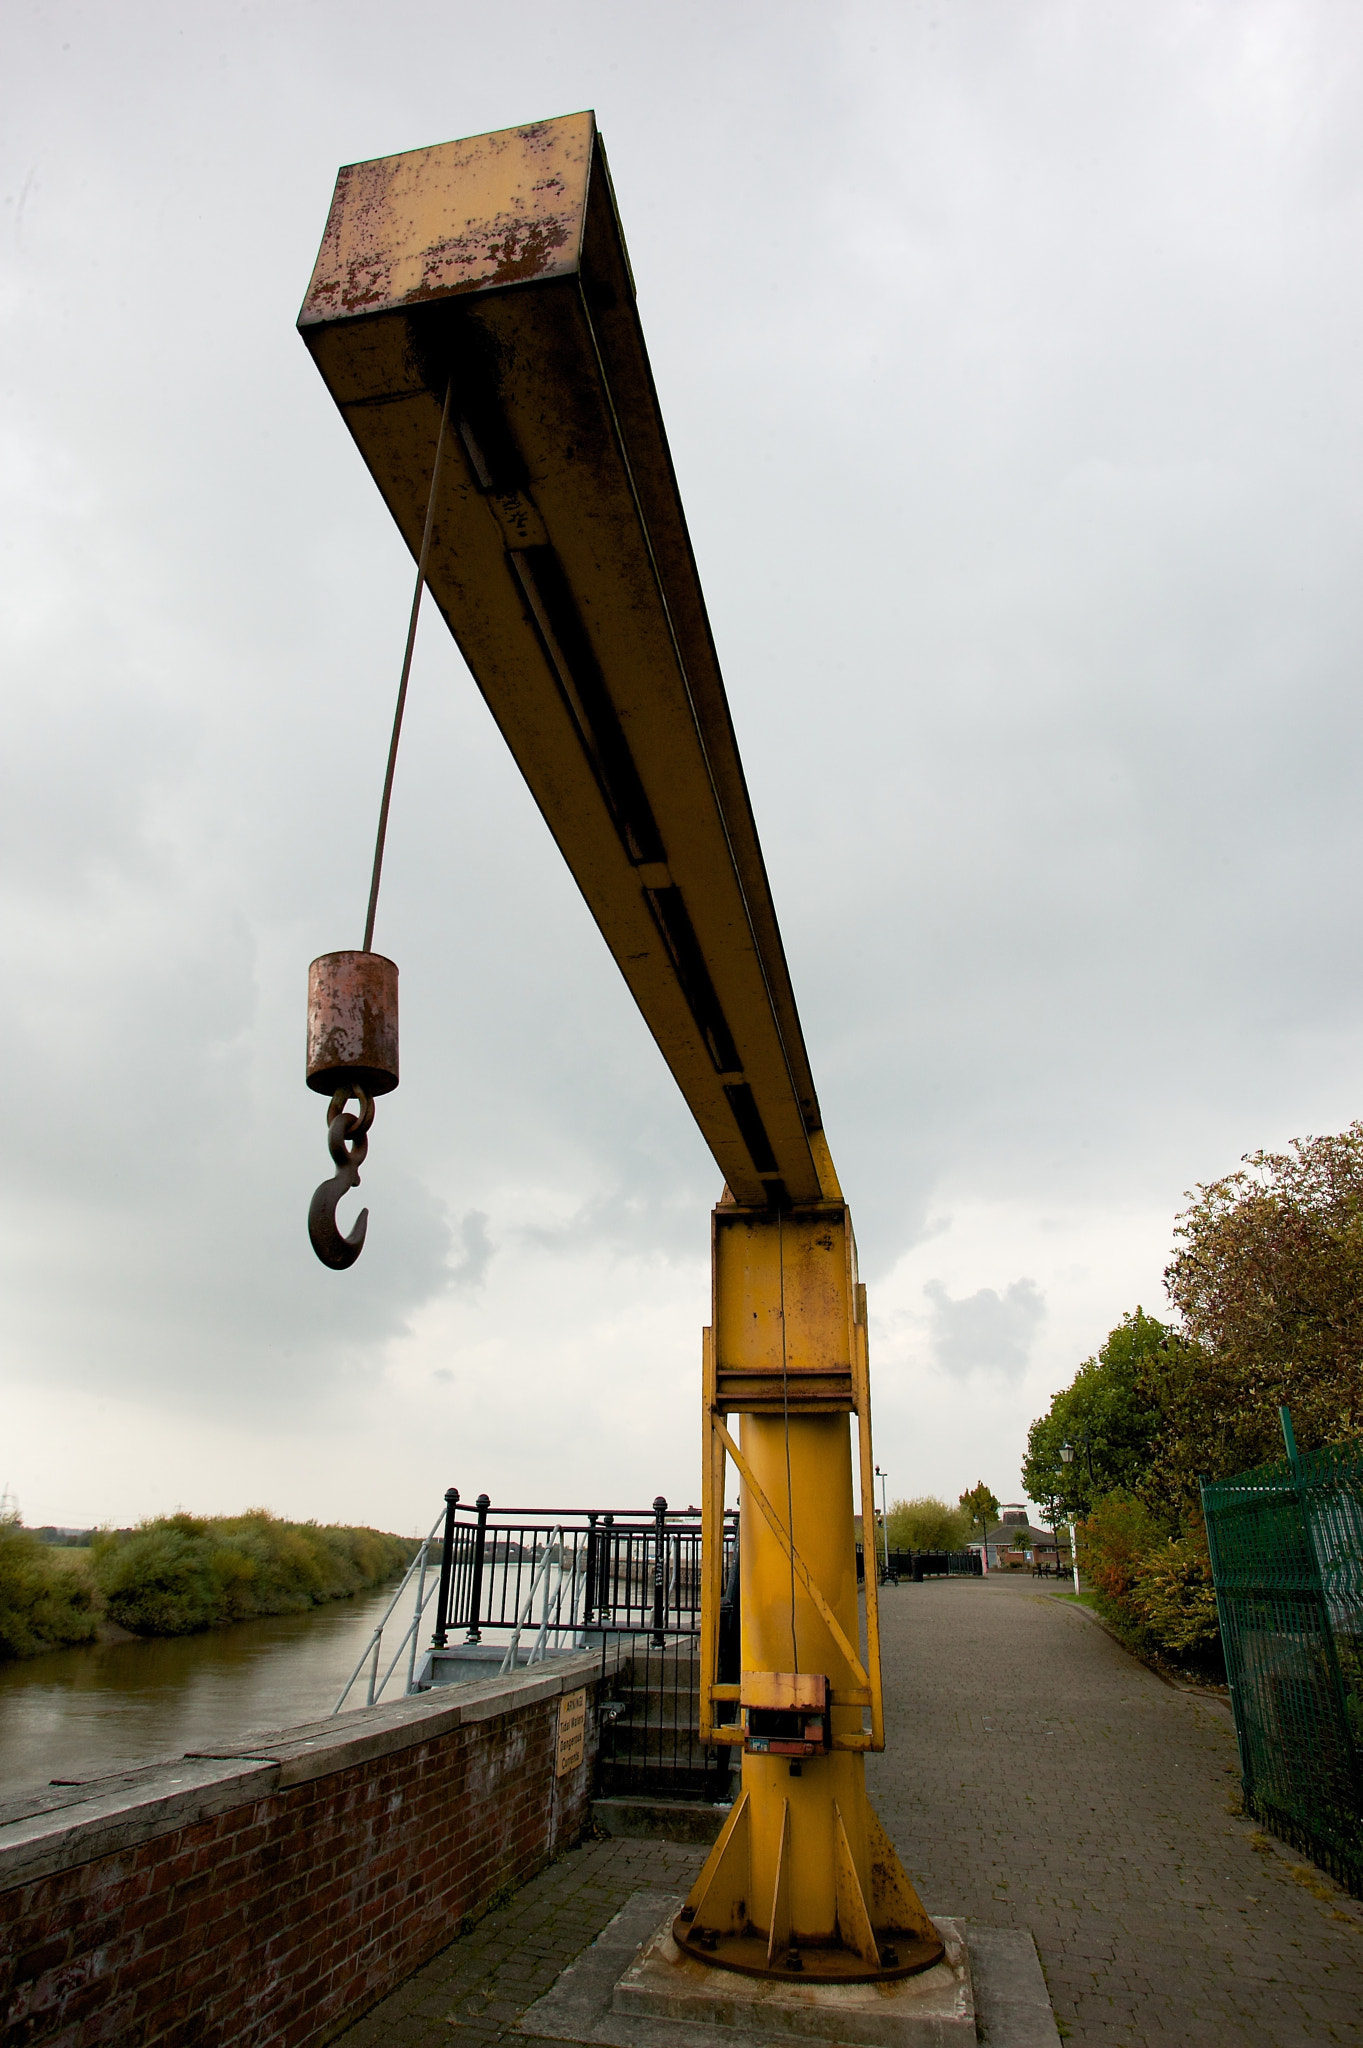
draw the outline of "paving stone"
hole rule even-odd
[[[1305,1891],[1276,1847],[1256,1854],[1254,1827],[1228,1810],[1239,1787],[1232,1717],[1221,1702],[1169,1686],[1133,1659],[1074,1605],[1026,1580],[998,1573],[983,1581],[943,1581],[886,1589],[881,1602],[888,1750],[867,1762],[872,1798],[930,1910],[1032,1932],[1066,2038],[1097,2047],[1299,2048],[1306,2043],[1363,2044],[1363,1915],[1324,1879],[1324,1901]],[[972,1807],[970,1827],[943,1825],[967,1801]]]

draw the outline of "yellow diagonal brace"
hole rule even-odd
[[[874,1675],[871,1704],[872,1750],[885,1748],[878,1597],[878,1567],[875,1537],[874,1479],[869,1388],[868,1329],[865,1286],[858,1283],[856,1290],[857,1316],[853,1328],[852,1367],[858,1425],[868,1648],[868,1662]]]
[[[736,1465],[753,1500],[784,1550],[794,1570],[848,1663],[859,1686],[869,1688],[869,1676],[857,1653],[793,1543],[791,1535],[784,1527],[739,1448],[722,1421],[714,1417],[714,1428]]]
[[[719,1616],[722,1598],[724,1462],[722,1452],[717,1452],[712,1433],[703,1430],[702,1461],[702,1580],[698,1740],[704,1745],[710,1744],[714,1722],[713,1705],[717,1665]],[[705,1328],[702,1334],[703,1392],[703,1421],[710,1416],[715,1398],[716,1369],[713,1329]]]

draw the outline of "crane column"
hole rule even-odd
[[[943,1945],[867,1801],[863,1754],[884,1745],[875,1571],[866,1573],[867,1641],[861,1645],[855,1549],[851,1417],[857,1415],[863,1499],[869,1499],[870,1435],[864,1290],[857,1279],[855,1241],[824,1144],[817,1157],[828,1200],[787,1209],[743,1208],[726,1197],[713,1213],[713,1323],[705,1333],[703,1419],[707,1583],[702,1622],[702,1733],[709,1741],[742,1744],[742,1786],[728,1822],[675,1924],[677,1945],[696,1957],[755,1974],[854,1981],[911,1974],[940,1959]],[[728,1460],[739,1474],[742,1674],[738,1687],[716,1683],[719,1541]],[[737,1694],[738,1720],[726,1726],[713,1713]]]

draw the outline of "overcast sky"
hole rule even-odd
[[[323,1104],[302,1085],[305,974],[313,954],[360,943],[371,839],[411,583],[411,563],[294,329],[339,164],[592,106],[605,133],[649,342],[828,1126],[870,1287],[877,1452],[896,1495],[988,1484],[1015,1500],[1027,1425],[1126,1309],[1163,1310],[1161,1276],[1183,1192],[1259,1146],[1344,1127],[1362,1108],[1360,401],[1363,14],[1312,0],[1026,0],[489,5],[101,3],[10,7],[3,78],[2,523],[0,1475],[29,1522],[123,1521],[180,1504],[426,1527],[447,1484],[524,1506],[698,1499],[699,1365],[716,1171],[436,614],[419,639],[376,941],[403,973],[403,1089],[380,1104],[365,1178],[370,1242],[348,1275],[321,1269],[304,1234],[309,1193],[327,1171]]]

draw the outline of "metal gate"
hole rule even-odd
[[[1286,1459],[1201,1488],[1220,1624],[1233,1704],[1246,1808],[1270,1830],[1304,1850],[1354,1892],[1363,1897],[1363,1444],[1339,1445],[1298,1455],[1285,1410]]]

